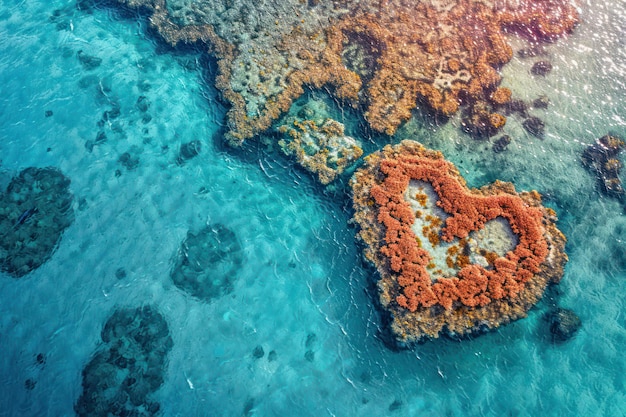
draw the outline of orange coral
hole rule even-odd
[[[513,9],[506,9],[501,12],[499,18],[502,26],[508,28],[513,29],[522,34],[529,37],[534,40],[551,40],[565,33],[568,33],[578,22],[578,12],[572,3],[555,0],[523,0]]]
[[[522,281],[528,274],[518,275],[518,270],[526,269],[533,274],[538,272],[538,267],[544,260],[547,254],[547,245],[540,232],[542,215],[540,210],[526,207],[522,199],[512,195],[504,195],[483,197],[470,194],[456,178],[448,173],[449,164],[441,159],[416,158],[400,155],[394,160],[383,160],[378,168],[386,176],[382,184],[373,187],[377,200],[384,203],[379,206],[379,211],[385,214],[378,217],[387,230],[386,245],[381,248],[391,255],[400,258],[404,256],[404,262],[418,262],[417,276],[413,276],[414,270],[404,273],[397,258],[395,272],[401,272],[411,282],[429,282],[430,278],[424,267],[423,259],[410,256],[417,250],[416,239],[410,227],[415,219],[409,205],[402,196],[402,192],[408,185],[410,179],[426,181],[432,184],[440,199],[438,204],[451,215],[446,221],[442,234],[442,239],[450,241],[454,238],[464,238],[472,231],[482,228],[486,222],[500,216],[511,222],[511,228],[517,232],[520,243],[513,252],[514,256],[525,261],[511,268],[511,263],[494,262],[494,271],[470,265],[468,256],[457,256],[457,262],[462,268],[458,275],[465,276],[465,268],[472,268],[472,276],[479,274],[488,281],[489,277],[495,274],[504,275],[504,281]],[[439,277],[433,287],[441,305],[451,309],[456,285],[457,280]],[[404,294],[407,299],[416,298],[412,304],[416,308],[420,306],[419,294]],[[439,236],[426,229],[425,233],[435,246],[438,242]],[[402,212],[404,216],[398,216],[401,207],[405,208]]]
[[[548,281],[558,281],[562,267],[567,258],[563,251],[564,238],[554,225],[554,213],[541,207],[538,193],[517,194],[509,185],[500,182],[479,191],[467,189],[464,181],[452,164],[444,160],[440,153],[427,150],[415,142],[405,141],[395,147],[386,147],[383,151],[368,157],[368,165],[354,176],[353,183],[356,219],[363,229],[371,228],[373,215],[381,226],[374,226],[385,238],[378,242],[372,241],[371,236],[368,243],[384,284],[378,284],[385,293],[382,297],[395,316],[415,320],[413,325],[395,324],[402,327],[404,334],[413,334],[413,341],[425,335],[436,336],[445,326],[454,327],[456,332],[470,332],[477,324],[476,319],[468,326],[460,324],[468,322],[461,314],[471,308],[475,317],[482,318],[491,328],[520,316],[539,298]],[[455,277],[431,276],[428,271],[434,269],[430,255],[419,245],[412,229],[415,218],[404,193],[411,180],[430,182],[438,198],[437,205],[449,215],[444,222],[440,238],[448,242],[460,238],[459,247],[452,245],[447,251],[446,262],[460,269]],[[471,232],[481,229],[487,222],[497,218],[506,219],[517,238],[517,246],[502,257],[490,251],[488,255],[489,268],[471,262],[467,255],[458,251],[466,245],[464,240]],[[437,331],[427,330],[418,321],[429,315],[430,308],[437,305],[444,308],[444,318]],[[516,307],[509,313],[497,318],[497,312],[512,304]],[[374,197],[376,206],[363,206],[360,202]],[[430,237],[430,229],[423,233]]]
[[[493,113],[489,115],[489,120],[490,124],[494,129],[498,130],[502,128],[505,124],[506,122],[506,118],[502,115],[497,113]]]
[[[491,93],[490,97],[489,97],[491,102],[496,105],[503,105],[510,102],[512,94],[510,89],[503,87],[498,87],[495,91]]]

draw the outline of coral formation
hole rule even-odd
[[[228,141],[237,144],[269,128],[304,91],[304,87],[328,88],[336,98],[361,107],[372,129],[392,135],[401,123],[410,118],[412,110],[421,102],[444,115],[453,115],[460,108],[478,106],[489,115],[477,119],[481,125],[488,119],[495,130],[503,125],[504,117],[491,114],[491,106],[501,104],[504,97],[497,93],[501,78],[497,71],[512,58],[512,50],[505,40],[505,32],[516,32],[536,43],[542,40],[551,40],[572,30],[578,19],[576,8],[567,0],[522,0],[514,2],[474,0],[407,2],[402,0],[321,2],[285,1],[278,3],[265,0],[224,2],[213,0],[202,0],[197,2],[154,0],[117,0],[122,4],[147,10],[153,27],[171,44],[202,42],[218,61],[219,73],[215,82],[224,99],[232,106],[228,113]]]
[[[468,107],[464,113],[461,123],[463,130],[474,138],[479,139],[487,138],[492,136],[502,129],[506,122],[505,116],[494,112],[487,104],[478,104],[471,107]]]
[[[364,255],[375,265],[380,276],[378,283],[380,305],[391,316],[391,330],[400,345],[443,334],[460,335],[496,327],[522,317],[541,297],[547,285],[560,280],[567,257],[564,252],[565,238],[555,225],[556,213],[541,206],[541,196],[536,192],[517,193],[510,183],[497,182],[477,190],[467,188],[457,169],[438,152],[428,150],[414,141],[404,141],[395,147],[388,146],[366,158],[366,166],[355,173],[352,182],[355,213],[354,219],[360,226],[359,237],[365,244]]]
[[[618,158],[619,154],[626,148],[626,143],[620,138],[616,136],[608,134],[598,139],[584,150],[582,157],[582,161],[584,166],[595,173],[600,190],[607,195],[623,202],[626,196],[621,180],[619,176],[623,165]]]
[[[207,301],[228,293],[232,291],[234,281],[243,264],[243,255],[241,246],[234,232],[221,224],[216,224],[207,226],[195,234],[190,231],[178,250],[170,276],[177,287],[195,297]]]
[[[298,163],[311,173],[316,174],[320,182],[325,185],[333,181],[358,159],[363,153],[358,140],[344,134],[344,125],[329,117],[327,108],[321,100],[309,100],[304,106],[291,106],[295,115],[288,115],[279,125],[276,130],[282,136],[278,143],[284,153],[295,157]]]
[[[9,184],[6,191],[0,195],[0,270],[16,278],[22,277],[40,266],[49,259],[59,242],[64,231],[74,221],[73,196],[69,189],[70,180],[55,168],[37,168],[31,167],[23,170]]]
[[[85,54],[82,50],[78,50],[77,55],[79,61],[86,71],[93,70],[100,66],[102,62],[102,59],[98,57]]]
[[[117,310],[107,321],[101,334],[103,343],[83,370],[82,393],[74,407],[78,416],[101,417],[114,416],[133,416],[144,417],[156,415],[161,405],[150,397],[163,384],[167,363],[167,356],[173,345],[166,320],[154,307],[148,305],[140,308]]]

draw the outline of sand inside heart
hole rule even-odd
[[[516,247],[519,241],[518,237],[512,230],[508,221],[502,217],[489,220],[481,230],[471,232],[466,239],[454,239],[450,242],[441,240],[440,235],[444,224],[449,215],[436,204],[439,198],[431,184],[424,181],[410,180],[408,188],[404,194],[404,198],[410,205],[415,215],[415,221],[411,228],[416,237],[419,245],[430,253],[432,258],[427,267],[433,282],[438,277],[451,277],[456,276],[461,268],[468,264],[475,264],[488,269],[492,269],[494,260],[505,255]]]

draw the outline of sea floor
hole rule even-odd
[[[533,59],[516,58],[503,68],[504,84],[518,97],[529,101],[546,94],[551,105],[530,111],[547,122],[544,140],[529,135],[513,115],[503,131],[514,139],[505,152],[494,153],[491,142],[477,141],[461,133],[456,117],[441,126],[419,112],[391,140],[411,138],[440,151],[455,164],[471,186],[478,187],[498,179],[513,182],[518,190],[538,190],[559,216],[570,259],[561,283],[524,319],[468,340],[433,340],[406,351],[392,351],[380,338],[380,316],[373,303],[373,270],[363,261],[356,239],[346,178],[326,189],[274,147],[252,142],[237,150],[222,144],[225,109],[212,85],[216,67],[211,58],[196,50],[173,50],[163,45],[147,30],[145,19],[108,6],[78,9],[74,1],[0,1],[0,191],[26,167],[55,167],[71,180],[74,217],[49,260],[21,279],[0,273],[0,416],[70,416],[83,390],[83,369],[103,346],[102,329],[116,311],[151,305],[164,318],[173,343],[161,372],[162,383],[148,396],[164,416],[530,416],[545,415],[626,416],[626,316],[626,214],[621,202],[600,195],[593,175],[580,164],[584,148],[608,132],[626,138],[626,2],[584,2],[581,6],[582,22],[572,35],[545,47],[554,70],[544,78],[530,75]],[[237,245],[236,272],[224,274],[229,288],[209,299],[197,298],[175,285],[170,275],[187,236],[218,225],[233,232]],[[584,325],[568,342],[554,343],[544,314],[555,305],[575,310]],[[383,146],[388,137],[359,137],[367,153]],[[181,158],[181,146],[199,140],[198,155]],[[524,41],[511,37],[514,48],[524,48]]]

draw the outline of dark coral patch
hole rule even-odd
[[[153,307],[149,305],[144,307],[117,310],[107,321],[101,334],[103,343],[82,371],[82,393],[74,407],[78,416],[153,416],[160,410],[160,404],[151,398],[153,393],[163,384],[167,363],[167,356],[173,345],[166,319]]]
[[[236,235],[232,230],[220,224],[214,224],[204,228],[197,233],[188,232],[186,239],[182,243],[177,254],[174,267],[171,272],[171,277],[176,286],[193,296],[206,301],[231,292],[233,288],[234,281],[243,264],[243,252]]]
[[[62,233],[74,221],[73,196],[69,190],[70,180],[55,168],[37,168],[31,167],[24,170],[8,184],[6,192],[0,195],[0,270],[18,278],[23,276],[36,269],[49,259],[59,243]]]

